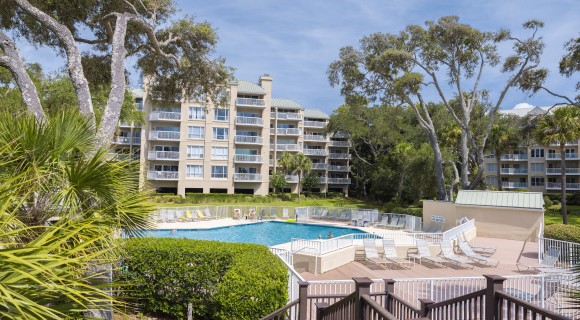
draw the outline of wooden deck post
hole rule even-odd
[[[307,298],[307,297],[309,282],[305,281],[298,281],[299,289],[299,301],[298,308],[299,306],[298,315],[298,319],[301,320],[307,320],[308,305]]]
[[[356,286],[355,291],[356,292],[355,299],[355,320],[364,319],[362,304],[362,296],[366,294],[370,294],[370,287],[373,281],[367,277],[353,277]]]
[[[385,291],[386,295],[385,296],[385,303],[384,307],[387,311],[392,312],[391,308],[390,310],[391,304],[391,295],[394,294],[394,288],[395,280],[391,279],[384,279],[385,287]]]
[[[494,320],[498,316],[498,312],[496,304],[495,293],[499,290],[503,290],[503,282],[507,279],[501,276],[493,275],[484,275],[487,282],[486,295],[485,320]]]
[[[316,320],[322,320],[322,312],[330,305],[327,303],[315,303],[316,309]]]
[[[419,299],[420,305],[420,317],[422,317],[429,318],[430,312],[430,311],[428,308],[428,306],[435,303],[433,300],[429,299]]]

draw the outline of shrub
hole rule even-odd
[[[409,215],[413,216],[422,217],[423,215],[423,209],[421,208],[408,208],[396,207],[391,210],[392,213],[396,213]]]
[[[547,196],[544,196],[544,207],[546,208],[552,206],[553,204],[552,200]]]
[[[549,225],[545,226],[544,233],[544,237],[559,240],[571,242],[580,243],[580,227],[575,226],[571,225],[558,224]]]
[[[259,245],[180,239],[143,238],[128,240],[126,244],[126,254],[123,259],[123,267],[115,273],[115,280],[133,285],[128,292],[129,299],[136,299],[139,308],[147,314],[182,319],[187,318],[187,303],[193,303],[193,319],[257,319],[283,306],[287,300],[287,271],[284,264],[264,246]]]

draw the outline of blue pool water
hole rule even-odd
[[[183,238],[203,240],[213,240],[227,242],[237,242],[263,244],[269,246],[290,242],[292,238],[309,239],[315,239],[321,236],[324,240],[331,231],[334,237],[354,233],[366,233],[358,229],[306,224],[270,221],[251,224],[242,225],[209,229],[177,230],[152,230],[147,232],[147,236],[162,238]]]

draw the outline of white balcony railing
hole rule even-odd
[[[332,165],[328,165],[328,171],[333,171],[348,172],[350,171],[350,167],[348,166]]]
[[[577,145],[577,142],[575,141],[569,141],[565,143],[565,146],[573,146]],[[550,143],[550,146],[560,146],[560,143],[558,142],[556,143]]]
[[[134,138],[128,137],[122,137],[120,136],[116,138],[116,144],[130,145],[129,144],[137,145],[141,143],[141,138],[139,137],[132,137]]]
[[[234,162],[237,163],[262,163],[263,159],[261,155],[251,155],[239,154],[235,154],[234,157]]]
[[[326,170],[327,166],[327,164],[325,163],[313,163],[312,165],[312,169],[317,170]]]
[[[327,177],[319,177],[318,180],[320,184],[326,184],[327,182]]]
[[[547,168],[546,170],[546,174],[550,175],[557,174],[557,175],[561,174],[562,171],[561,168]],[[566,175],[576,175],[580,174],[580,168],[566,168],[565,171]]]
[[[236,101],[236,105],[239,106],[247,106],[264,108],[265,106],[265,101],[264,99],[246,98],[237,98]]]
[[[503,154],[505,155],[501,155],[501,160],[510,161],[508,160],[514,161],[527,160],[528,158],[528,156],[524,154]]]
[[[180,139],[180,132],[176,131],[151,131],[149,134],[149,139],[152,140],[162,140],[179,141]]]
[[[180,121],[181,119],[181,113],[177,112],[152,112],[149,117],[149,120],[152,121],[164,120],[165,121]]]
[[[316,121],[304,121],[304,127],[317,128],[325,128],[327,124],[326,122]]]
[[[568,153],[566,154],[565,155],[565,159],[571,160],[575,160],[579,159],[577,153]],[[546,158],[552,160],[561,160],[561,158],[560,154],[555,154],[551,153],[553,154],[547,154]]]
[[[333,140],[329,141],[329,146],[334,147],[351,147],[351,142],[349,141],[331,141]]]
[[[270,115],[272,119],[287,120],[302,120],[303,117],[302,114],[298,113],[294,113],[278,112],[277,116],[275,112],[271,112]]]
[[[262,118],[256,117],[241,117],[239,116],[235,118],[235,124],[238,125],[256,126],[263,127],[264,122]]]
[[[262,176],[261,174],[247,173],[234,173],[234,182],[262,182]]]
[[[528,170],[527,169],[509,168],[501,168],[500,173],[503,174],[528,174]]]
[[[328,155],[328,151],[324,149],[304,149],[303,153],[305,154],[303,155],[318,156],[326,156]]]
[[[307,141],[316,141],[327,142],[328,140],[326,136],[322,135],[313,135],[305,134],[304,136],[304,140]]]
[[[502,182],[502,188],[527,188],[528,186],[529,185],[525,182]]]
[[[299,136],[302,134],[302,130],[298,128],[279,128],[277,129],[276,130],[276,134],[279,135],[295,136]],[[270,133],[272,135],[274,134],[274,130],[271,130]]]
[[[302,149],[301,145],[297,144],[277,144],[276,146],[276,150],[279,151],[302,151]],[[270,147],[271,150],[273,150],[275,145],[271,144]]]
[[[287,175],[285,176],[286,182],[291,183],[298,183],[299,179],[299,176],[297,175]]]
[[[235,143],[238,144],[255,144],[262,145],[263,143],[263,138],[258,136],[235,136]]]
[[[580,190],[580,183],[566,183],[566,189],[569,190]],[[553,189],[560,190],[561,188],[561,183],[553,183],[549,182],[546,184],[546,188],[549,189]]]
[[[330,159],[346,159],[350,160],[351,159],[351,155],[347,153],[329,153],[328,155]]]
[[[173,160],[178,161],[179,159],[179,152],[177,151],[149,151],[148,156],[148,160]]]
[[[328,178],[328,184],[351,184],[351,179],[349,178]]]
[[[148,171],[148,175],[147,176],[148,180],[178,180],[179,178],[179,172],[175,171]]]

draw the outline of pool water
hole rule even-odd
[[[325,240],[330,231],[334,237],[348,234],[357,233],[367,233],[359,229],[344,227],[336,227],[306,224],[270,221],[234,226],[222,227],[209,229],[169,230],[151,230],[147,232],[147,236],[151,237],[166,238],[183,238],[203,240],[212,240],[226,242],[238,242],[262,244],[268,246],[272,246],[284,243],[290,242],[292,238],[307,239],[316,239],[320,236]]]

